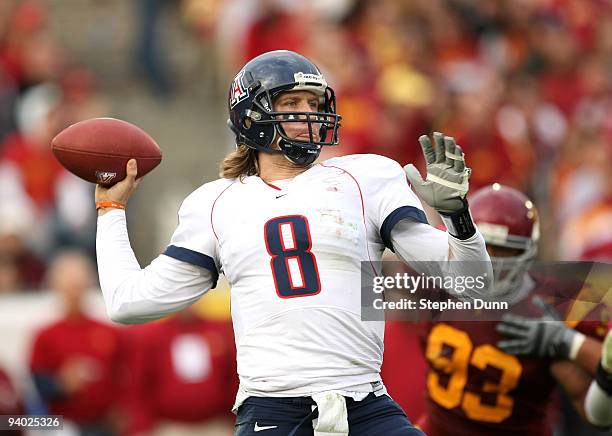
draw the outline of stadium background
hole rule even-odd
[[[233,147],[225,122],[227,86],[240,66],[253,56],[272,49],[290,49],[304,53],[318,64],[338,94],[338,111],[343,117],[340,147],[324,151],[328,155],[371,152],[386,155],[402,163],[415,162],[423,169],[417,136],[437,130],[454,136],[464,149],[473,172],[472,190],[496,181],[522,189],[534,199],[540,211],[542,237],[541,260],[612,260],[612,2],[605,0],[325,0],[303,2],[296,0],[5,0],[0,3],[0,366],[9,374],[25,405],[36,402],[27,368],[35,331],[62,313],[57,297],[46,289],[45,270],[54,254],[65,247],[79,247],[93,256],[95,229],[93,187],[64,175],[49,152],[49,139],[66,125],[95,115],[122,118],[141,126],[157,140],[165,156],[161,165],[148,177],[129,204],[129,224],[132,243],[142,265],[148,264],[165,246],[176,224],[176,212],[184,196],[201,183],[217,178],[219,160]],[[224,284],[204,298],[197,309],[205,317],[228,320],[228,289]],[[96,317],[105,319],[99,297],[92,293],[89,306]]]

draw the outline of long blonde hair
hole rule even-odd
[[[259,174],[256,150],[250,148],[243,144],[237,146],[236,150],[228,154],[223,160],[220,165],[220,177],[229,179],[246,177]]]

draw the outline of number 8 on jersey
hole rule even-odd
[[[278,297],[284,298],[301,297],[315,295],[320,292],[320,282],[315,255],[310,252],[312,242],[307,217],[300,215],[291,215],[271,219],[264,225],[264,237],[267,250],[271,257],[270,264]]]

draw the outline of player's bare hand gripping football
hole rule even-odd
[[[99,184],[96,185],[95,194],[95,201],[97,205],[104,202],[112,202],[125,205],[134,191],[137,189],[142,179],[136,179],[137,173],[137,163],[136,159],[130,159],[126,165],[126,177],[122,180],[111,187],[107,187]],[[109,208],[102,207],[98,208],[98,215],[103,215]]]

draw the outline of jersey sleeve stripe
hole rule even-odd
[[[413,206],[401,206],[389,214],[385,219],[380,230],[380,234],[385,246],[394,252],[391,241],[391,232],[393,228],[400,220],[409,218],[421,223],[428,224],[428,222],[425,213],[421,210]]]
[[[213,284],[211,289],[215,288],[219,274],[213,258],[205,254],[182,247],[171,245],[170,244],[163,253],[165,255],[187,263],[207,269],[213,274]]]

